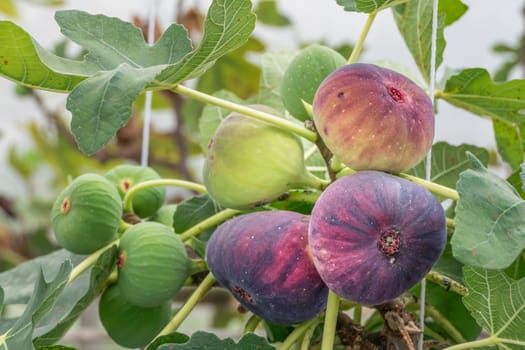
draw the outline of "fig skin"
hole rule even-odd
[[[313,207],[309,229],[309,240],[314,263],[321,277],[328,287],[343,298],[365,305],[377,305],[396,298],[419,282],[427,274],[443,252],[446,241],[446,224],[444,211],[438,200],[426,189],[407,180],[378,171],[362,171],[339,179],[327,187]]]
[[[264,319],[279,324],[294,324],[310,319],[325,308],[328,289],[320,278],[312,262],[307,241],[307,234],[309,217],[295,212],[277,210],[248,213],[234,218],[220,225],[209,240],[206,255],[208,267],[219,283],[229,290],[236,299],[247,309]]]
[[[78,254],[90,254],[115,240],[122,216],[122,201],[114,185],[101,175],[89,173],[75,178],[57,197],[51,210],[51,223],[57,242],[68,251]]]
[[[144,307],[156,307],[173,297],[182,287],[189,274],[190,262],[184,244],[171,228],[156,222],[141,222],[126,230],[120,241],[119,248],[118,279],[117,284],[123,297],[133,305]]]
[[[370,64],[356,63],[343,66],[328,76],[321,84],[314,97],[313,106],[314,123],[319,134],[329,150],[341,161],[350,168],[357,170],[380,170],[390,172],[400,172],[411,168],[423,159],[432,145],[434,134],[434,116],[432,103],[425,91],[405,76],[389,69]]]
[[[299,52],[290,63],[283,76],[280,89],[282,101],[285,107],[290,113],[294,117],[302,121],[310,120],[311,116],[304,107],[303,100],[308,103],[312,104],[315,93],[321,83],[327,76],[338,68],[346,64],[346,59],[338,52],[328,47],[317,44],[312,44],[300,50]]]
[[[116,185],[120,195],[123,198],[131,187],[139,183],[151,180],[161,179],[160,175],[152,168],[143,166],[136,165],[124,164],[115,167],[107,172],[104,176]],[[133,212],[141,218],[145,218],[154,214],[163,204],[165,200],[166,191],[164,187],[150,187],[142,190],[135,194],[132,201]]]
[[[113,284],[104,290],[99,301],[99,306],[98,310],[100,320],[109,337],[115,341],[118,345],[128,348],[141,348],[146,346],[153,340],[169,321],[171,317],[171,302],[167,301],[156,307],[150,308],[139,307],[129,303],[123,298],[117,285]]]
[[[300,186],[319,187],[319,180],[307,171],[304,162],[304,151],[301,141],[294,135],[265,122],[261,121],[235,113],[230,113],[220,124],[210,142],[203,169],[203,175],[204,183],[211,197],[223,207],[241,210],[249,209],[263,205],[275,200],[289,189]],[[265,111],[272,110],[267,107],[256,106]]]

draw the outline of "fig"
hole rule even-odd
[[[264,205],[276,199],[289,189],[298,186],[305,186],[318,187],[320,181],[307,171],[304,162],[304,151],[300,140],[294,135],[265,122],[250,118],[237,113],[230,113],[220,124],[210,142],[204,164],[203,173],[204,183],[211,197],[219,204],[224,207],[242,210]]]
[[[151,167],[127,164],[123,164],[115,167],[107,172],[104,176],[116,185],[121,196],[123,198],[130,188],[139,183],[150,180],[161,179],[160,175]],[[133,198],[132,203],[133,212],[141,218],[145,218],[152,215],[163,205],[165,198],[165,187],[150,187],[142,190],[136,193]]]
[[[51,223],[57,242],[64,248],[76,254],[90,254],[108,244],[115,239],[120,224],[122,213],[122,202],[118,192],[113,185],[101,175],[89,173],[76,178],[58,195],[52,207],[51,214]]]
[[[321,84],[316,92],[313,103],[313,115],[316,129],[328,149],[347,166],[356,170],[380,170],[390,172],[401,172],[413,167],[424,158],[432,145],[434,134],[434,114],[431,100],[424,90],[407,77],[392,70],[371,64],[356,63],[346,65],[331,73]]]
[[[173,219],[175,211],[177,207],[177,204],[168,204],[163,206],[147,220],[157,222],[165,225],[169,227],[173,227]]]
[[[309,241],[314,263],[321,277],[328,287],[337,294],[349,300],[366,305],[377,305],[396,298],[419,282],[429,271],[443,252],[447,237],[444,211],[439,201],[425,188],[407,180],[380,171],[362,171],[341,178],[329,185],[321,195],[312,210],[309,228]]]
[[[321,279],[312,262],[307,240],[309,216],[289,211],[276,210],[249,213],[234,218],[221,224],[213,234],[208,243],[206,257],[209,268],[219,283],[229,290],[232,294],[244,307],[265,320],[279,324],[294,324],[310,319],[325,308],[328,289]]]
[[[117,344],[126,348],[142,348],[151,342],[170,320],[171,314],[171,302],[167,301],[156,307],[149,308],[139,307],[128,302],[122,297],[119,289],[115,283],[104,290],[99,301],[98,309],[100,321],[110,338],[114,340]]]
[[[290,114],[296,118],[303,121],[311,119],[311,115],[308,113],[303,104],[303,100],[308,103],[312,104],[315,93],[321,83],[327,76],[338,68],[346,64],[346,59],[336,51],[328,47],[317,44],[312,44],[300,50],[288,66],[282,78],[280,91],[283,104]]]
[[[119,246],[118,279],[117,283],[124,298],[133,305],[144,307],[156,307],[173,297],[181,288],[189,275],[190,262],[184,244],[171,228],[156,222],[141,222],[126,230],[121,239]]]

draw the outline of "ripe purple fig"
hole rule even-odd
[[[207,250],[207,263],[211,271],[220,284],[227,288],[244,307],[266,320],[280,324],[294,324],[310,319],[325,308],[328,289],[320,278],[312,262],[307,241],[309,217],[295,212],[276,210],[251,213],[236,217],[220,225],[209,240]]]
[[[444,211],[439,201],[426,189],[410,181],[378,171],[362,171],[339,179],[326,188],[316,203],[312,211],[309,229],[309,242],[315,265],[321,277],[328,287],[343,298],[366,305],[377,305],[396,298],[419,282],[433,266],[443,252],[446,241],[446,225]]]
[[[434,115],[431,100],[422,88],[405,76],[392,70],[369,64],[356,63],[343,66],[328,76],[321,84],[316,93],[313,103],[314,122],[321,137],[329,150],[346,165],[356,170],[379,170],[391,172],[399,172],[411,168],[424,158],[432,145],[434,134]]]

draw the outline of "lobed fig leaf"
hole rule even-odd
[[[439,201],[425,188],[407,180],[378,171],[363,171],[337,179],[321,194],[312,211],[308,236],[315,266],[324,282],[337,294],[352,301],[368,305],[381,304],[397,297],[417,284],[435,264],[444,250],[446,241],[446,223],[444,211]]]
[[[122,215],[122,201],[116,188],[107,179],[100,175],[91,173],[82,175],[73,180],[70,185],[60,193],[55,201],[51,211],[51,224],[58,242],[62,247],[76,254],[89,254],[106,245],[115,239]]]
[[[309,216],[289,211],[276,210],[249,213],[229,220],[218,227],[209,241],[206,256],[209,269],[220,283],[231,292],[242,305],[265,320],[280,324],[294,324],[310,319],[325,308],[328,290],[314,267],[309,250],[307,237]]]
[[[156,222],[141,222],[126,230],[120,241],[119,249],[118,278],[117,284],[123,297],[130,303],[142,307],[157,307],[173,297],[183,285],[189,274],[190,262],[183,243],[171,228]]]
[[[307,171],[304,162],[304,153],[302,143],[295,135],[264,122],[235,113],[232,113],[221,122],[209,144],[203,171],[204,183],[211,197],[219,204],[224,207],[242,210],[264,205],[276,199],[289,189],[298,186],[306,186],[319,187],[319,180]],[[264,106],[256,107],[264,110]]]

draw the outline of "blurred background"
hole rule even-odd
[[[57,248],[49,234],[49,210],[56,196],[69,179],[89,171],[102,171],[124,162],[140,162],[143,115],[143,97],[136,104],[132,119],[108,146],[89,158],[79,152],[69,131],[70,116],[65,107],[66,95],[26,89],[1,77],[0,82],[0,244],[0,272],[33,257],[47,253]],[[204,76],[188,83],[205,92],[229,89],[243,99],[256,93],[259,82],[259,60],[262,53],[269,51],[292,51],[313,42],[322,42],[348,55],[361,30],[367,15],[346,12],[334,1],[292,0],[254,1],[259,17],[253,37],[246,45],[223,58]],[[505,0],[498,2],[462,0],[469,8],[463,18],[446,29],[444,63],[438,70],[438,83],[451,70],[474,67],[485,68],[498,80],[523,77],[523,36],[525,19],[523,2]],[[63,9],[76,9],[122,18],[146,29],[150,10],[157,14],[157,35],[175,20],[187,27],[193,40],[197,43],[202,33],[204,17],[211,0],[129,0],[125,1],[81,0],[0,0],[0,19],[14,21],[42,45],[60,55],[75,58],[82,54],[76,45],[64,40],[54,19],[54,12]],[[152,136],[150,146],[150,165],[166,177],[199,180],[202,151],[198,145],[197,122],[203,106],[171,93],[154,94]],[[491,122],[456,109],[442,102],[438,106],[436,140],[457,144],[466,143],[493,149],[495,145]],[[378,15],[367,40],[360,60],[364,62],[389,62],[417,73],[417,69],[397,30],[390,11],[383,11]],[[106,340],[94,317],[88,317],[91,309],[68,338],[68,343],[87,349],[101,349],[93,339]],[[207,325],[203,315],[208,311],[205,307],[194,313],[182,329],[216,327],[221,324],[220,318],[210,320]],[[172,190],[169,200],[174,203],[184,198],[185,193]],[[507,176],[505,165],[494,158],[492,167]],[[227,322],[237,322],[230,317]]]

